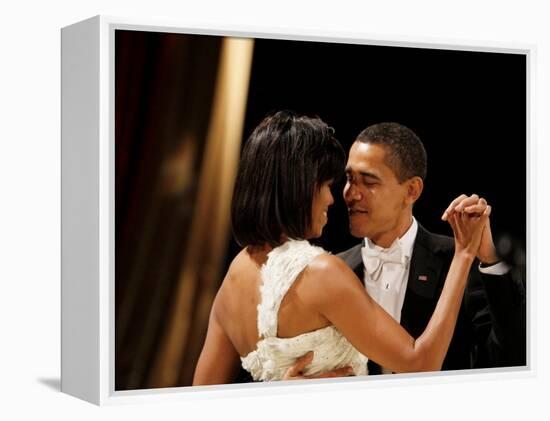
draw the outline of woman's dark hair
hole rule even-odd
[[[345,165],[345,153],[339,142],[334,138],[332,129],[320,119],[297,115],[288,111],[280,111],[265,118],[254,130],[243,149],[234,189],[231,212],[231,220],[234,237],[241,246],[269,244],[274,247],[281,244],[282,235],[295,239],[304,239],[311,224],[311,213],[314,192],[322,183],[343,176]]]

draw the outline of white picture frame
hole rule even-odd
[[[317,41],[475,51],[503,52],[525,54],[527,61],[527,161],[532,163],[531,132],[531,103],[530,84],[535,47],[527,45],[493,45],[445,41],[435,43],[431,40],[382,37],[342,33],[323,34],[310,31],[296,31],[291,34],[272,28],[239,28],[230,26],[186,28],[175,22],[97,16],[62,29],[62,348],[61,391],[98,405],[251,395],[268,393],[283,394],[304,391],[376,387],[401,383],[404,379],[411,384],[432,382],[467,381],[474,376],[502,379],[535,375],[531,352],[530,321],[534,311],[531,300],[532,288],[527,288],[527,366],[518,368],[465,370],[458,373],[437,373],[385,376],[372,379],[352,378],[249,384],[116,391],[114,385],[114,105],[114,30],[131,30],[293,40]],[[527,206],[531,203],[529,170],[527,176]],[[527,219],[527,244],[530,244],[530,215]],[[527,264],[527,281],[531,278]]]

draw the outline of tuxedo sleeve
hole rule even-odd
[[[473,347],[471,357],[472,368],[522,366],[526,364],[526,311],[525,288],[521,275],[515,268],[503,275],[490,275],[481,273],[475,266],[471,273],[467,293],[465,297],[468,314],[472,322]]]

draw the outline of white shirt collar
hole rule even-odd
[[[398,241],[400,245],[403,254],[410,261],[418,229],[418,224],[415,218],[413,216],[411,225],[402,237],[400,237]],[[373,243],[370,239],[364,237],[364,243],[366,247],[373,249],[377,248],[381,248]]]

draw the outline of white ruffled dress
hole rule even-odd
[[[313,362],[304,370],[304,375],[317,375],[340,367],[351,366],[356,375],[366,375],[368,359],[351,345],[333,325],[290,338],[277,338],[278,311],[283,298],[298,276],[314,258],[326,252],[322,248],[314,246],[306,241],[289,240],[269,253],[267,261],[261,269],[260,303],[258,307],[258,329],[261,339],[257,344],[257,348],[241,359],[243,368],[250,372],[254,380],[261,381],[281,380],[289,367],[295,363],[297,359],[313,349],[314,353]]]

